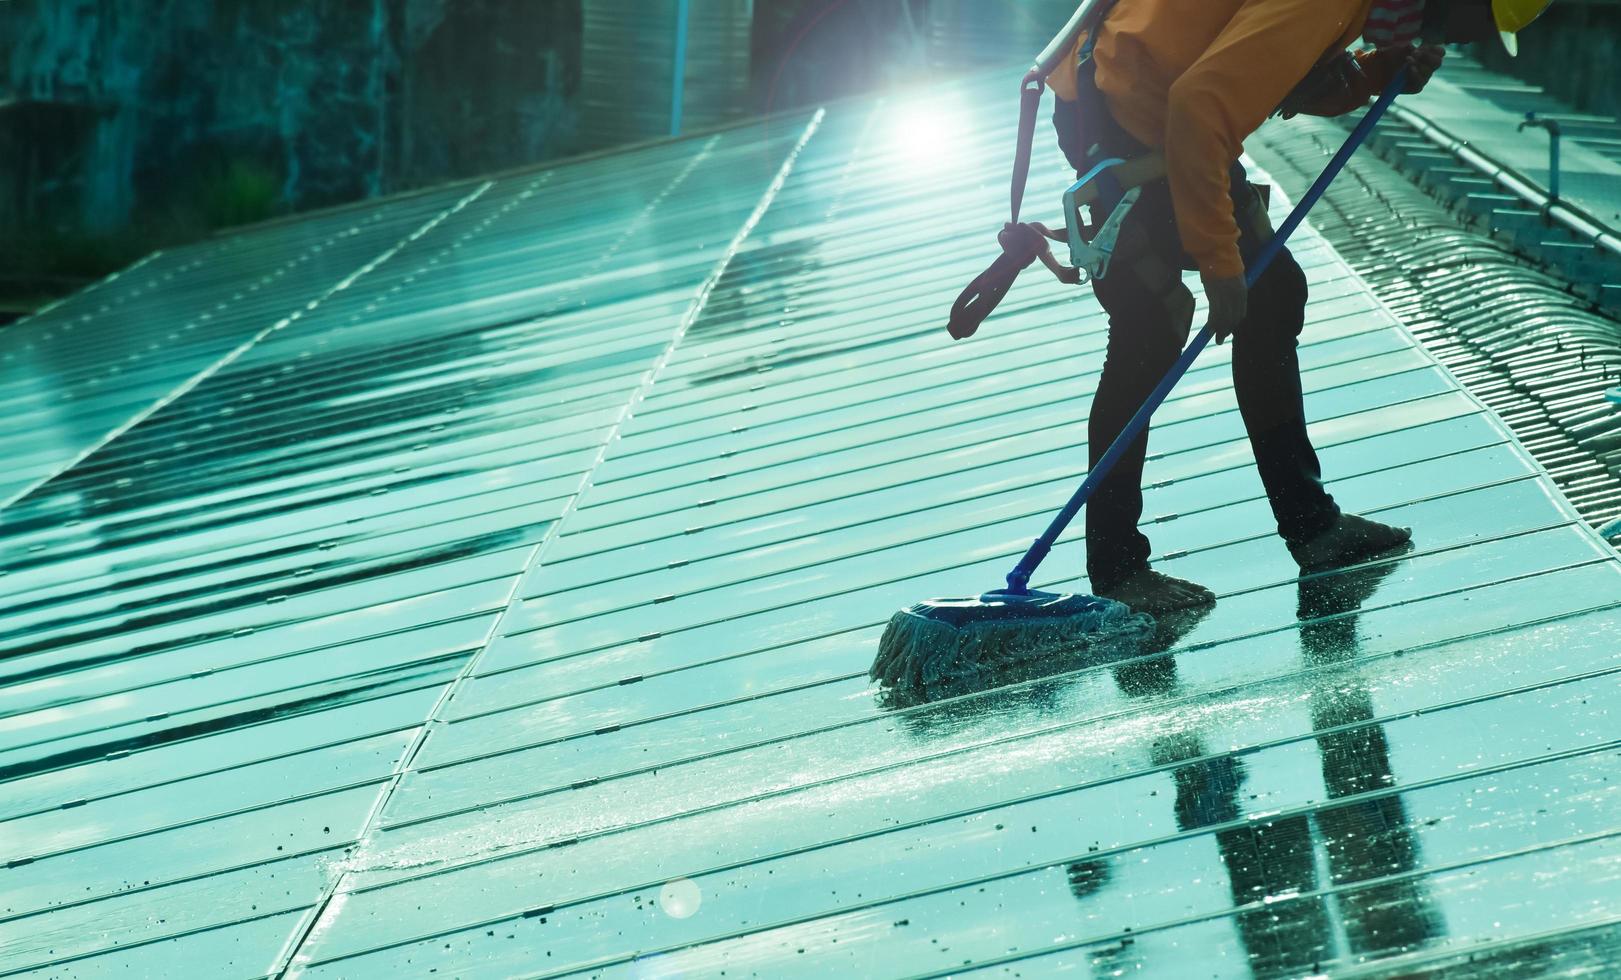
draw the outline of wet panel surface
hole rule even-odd
[[[1313,285],[1301,355],[1314,436],[1341,505],[1416,528],[1410,553],[1303,579],[1278,541],[1229,388],[1229,349],[1212,349],[1156,418],[1144,517],[1162,568],[1209,583],[1221,599],[1206,615],[1163,618],[1150,647],[1126,658],[1057,657],[938,703],[898,704],[865,680],[883,622],[903,603],[992,587],[1078,480],[1106,325],[1089,296],[1028,274],[978,338],[952,345],[939,327],[949,298],[986,261],[1010,132],[1002,84],[962,83],[927,104],[867,102],[266,227],[152,259],[0,338],[0,399],[37,424],[13,432],[15,501],[0,513],[0,834],[0,976],[160,976],[205,961],[227,976],[892,975],[1096,973],[1251,976],[1400,971],[1499,976],[1536,963],[1613,966],[1618,856],[1621,567],[1503,426],[1426,353],[1309,227],[1295,249]],[[1084,591],[1084,545],[1070,534],[1043,565],[1038,585]],[[131,347],[115,373],[73,341],[104,328]],[[1063,183],[1056,151],[1040,147],[1035,185]]]
[[[0,668],[7,683],[0,695],[0,973],[167,975],[202,961],[245,976],[281,972],[343,875],[346,855],[364,838],[451,692],[496,630],[523,573],[564,515],[649,370],[678,334],[703,284],[804,132],[804,119],[720,134],[603,161],[479,182],[267,227],[151,260],[7,334],[3,397],[62,420],[17,431],[19,459],[37,445],[41,473],[0,516]],[[133,349],[98,367],[76,340],[99,331]]]

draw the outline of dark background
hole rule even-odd
[[[149,250],[226,226],[668,135],[677,0],[95,0],[12,0],[0,3],[0,293],[19,309],[125,264]],[[712,127],[752,113],[785,109],[1028,57],[1066,20],[1073,0],[690,0],[683,131]],[[1494,58],[1493,67],[1515,72],[1592,111],[1621,112],[1621,0],[1559,0],[1537,28],[1523,35],[1521,59]]]

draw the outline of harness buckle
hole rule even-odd
[[[1062,199],[1071,263],[1086,280],[1098,280],[1106,277],[1124,220],[1141,195],[1140,184],[1122,192],[1122,184],[1111,170],[1127,162],[1120,158],[1108,158],[1098,163],[1067,190]],[[1089,220],[1098,200],[1113,198],[1118,202],[1103,221]],[[1083,216],[1082,207],[1088,210]]]

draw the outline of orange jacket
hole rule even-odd
[[[1119,125],[1145,145],[1163,148],[1182,243],[1206,280],[1243,275],[1244,269],[1237,245],[1238,231],[1229,198],[1228,169],[1242,151],[1242,141],[1256,130],[1325,55],[1336,55],[1358,39],[1374,0],[1118,0],[1100,28],[1094,51],[1097,83]],[[1056,93],[1073,97],[1073,60],[1053,78]]]

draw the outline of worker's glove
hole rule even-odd
[[[1275,111],[1286,120],[1300,114],[1328,117],[1336,116],[1360,107],[1367,102],[1367,79],[1357,61],[1349,52],[1342,51],[1318,63],[1294,88]]]
[[[1247,309],[1248,286],[1243,276],[1204,281],[1204,286],[1208,307],[1207,328],[1211,330],[1218,346],[1236,330],[1245,317]]]
[[[1421,91],[1444,59],[1444,49],[1438,46],[1392,45],[1356,53],[1341,52],[1316,65],[1278,107],[1277,113],[1287,119],[1299,114],[1327,117],[1334,117],[1362,109],[1387,86],[1397,71],[1405,66],[1409,69],[1403,90],[1410,95]]]
[[[1440,68],[1445,56],[1445,47],[1438,45],[1423,45],[1415,48],[1409,53],[1407,63],[1409,71],[1404,89],[1407,94],[1412,94],[1422,91],[1436,71]]]
[[[1438,45],[1413,46],[1409,45],[1392,45],[1359,55],[1357,61],[1368,77],[1370,92],[1377,95],[1403,66],[1408,69],[1403,91],[1407,94],[1415,94],[1422,91],[1444,60],[1445,49]]]

